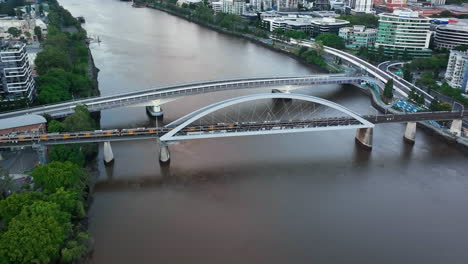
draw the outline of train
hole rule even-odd
[[[5,135],[0,135],[0,144],[14,144],[22,142],[59,141],[64,140],[94,138],[119,137],[152,135],[160,136],[174,129],[173,127],[155,127],[145,128],[120,129],[101,130],[74,132],[52,133],[41,134],[37,133],[12,133]],[[278,130],[288,128],[303,128],[323,126],[335,121],[338,126],[341,122],[348,123],[357,123],[357,120],[349,120],[349,118],[325,118],[313,120],[291,120],[287,121],[273,120],[258,122],[245,122],[223,123],[219,123],[212,125],[205,125],[185,127],[177,133],[184,135],[198,135],[208,133],[225,133],[229,131]]]

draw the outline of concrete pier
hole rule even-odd
[[[163,142],[160,142],[160,144],[159,159],[160,163],[169,163],[170,161],[170,153],[169,148],[167,144]]]
[[[104,159],[104,163],[107,165],[111,164],[114,160],[114,157],[110,142],[109,141],[105,141],[107,142],[104,142],[103,151]]]
[[[33,144],[32,148],[35,150],[38,155],[38,161],[40,165],[43,165],[47,164],[47,150],[45,145],[41,144]]]
[[[413,144],[415,143],[416,130],[417,124],[416,122],[408,122],[406,128],[405,133],[403,137],[404,141],[408,143]]]
[[[146,110],[149,115],[155,117],[163,117],[163,113],[164,114],[160,105],[154,105],[152,106],[146,106]]]
[[[460,119],[456,119],[458,120],[453,120],[450,128],[450,132],[455,135],[457,136],[461,136],[462,128],[462,120]]]
[[[358,128],[357,131],[355,139],[355,142],[360,145],[369,150],[373,149],[372,148],[373,136],[373,128]]]

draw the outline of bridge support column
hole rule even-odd
[[[161,163],[165,164],[170,162],[170,153],[168,145],[164,142],[160,142],[159,159],[160,163]]]
[[[457,120],[453,120],[450,128],[450,132],[455,135],[457,136],[461,136],[462,128],[462,120],[460,119],[455,119]]]
[[[372,148],[373,136],[373,128],[358,128],[357,131],[355,139],[355,142],[360,145],[369,150],[373,149]]]
[[[160,105],[153,105],[151,106],[146,106],[146,110],[149,115],[153,117],[155,117],[162,118],[164,113],[163,113],[162,109]]]
[[[0,161],[4,160],[1,150],[0,153]]]
[[[414,144],[415,142],[416,131],[417,123],[415,122],[408,122],[406,128],[405,133],[403,138],[407,143]]]
[[[103,150],[104,162],[107,165],[111,164],[114,160],[114,157],[113,152],[111,147],[111,143],[108,141],[104,142]]]
[[[38,156],[38,160],[40,165],[44,165],[47,164],[47,150],[45,145],[41,144],[33,144],[33,149],[35,149]]]

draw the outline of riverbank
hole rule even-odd
[[[315,71],[323,73],[329,73],[330,69],[311,64],[307,62],[304,58],[299,56],[291,50],[291,46],[288,50],[288,46],[281,42],[276,43],[270,39],[262,38],[255,36],[255,35],[238,32],[226,29],[222,27],[194,19],[189,16],[161,6],[155,4],[149,3],[146,7],[159,10],[188,21],[220,33],[248,40],[261,46],[269,49],[286,55],[297,60],[306,66],[311,68]]]
[[[436,137],[440,139],[448,144],[452,145],[459,149],[465,153],[468,153],[468,139],[466,138],[457,136],[452,134],[446,129],[439,128],[433,125],[423,121],[417,123],[417,127],[423,130],[429,135]],[[378,110],[383,113],[388,112],[396,114],[402,113],[390,107],[383,102],[381,98],[380,91],[372,87],[368,87],[365,91],[370,97],[372,106]]]

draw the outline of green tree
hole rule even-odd
[[[440,103],[438,99],[434,97],[431,101],[429,108],[432,111],[438,111],[439,103]]]
[[[445,102],[441,102],[443,103],[439,103],[437,110],[440,111],[450,111],[452,110],[452,106],[449,103]]]
[[[0,168],[0,193],[1,197],[6,198],[9,194],[10,192],[13,187],[13,178],[10,176],[9,171],[3,168]]]
[[[68,213],[73,216],[78,218],[82,218],[83,216],[81,209],[83,207],[80,195],[76,192],[72,191],[68,191],[61,187],[56,190],[56,192],[46,196],[44,200],[50,202],[54,203],[58,205],[61,211]]]
[[[92,119],[90,114],[85,105],[78,105],[75,109],[75,113],[69,116],[65,119],[63,123],[64,125],[65,131],[90,131],[95,130],[96,126],[96,122]]]
[[[419,93],[416,101],[419,105],[424,105],[425,103],[424,95],[421,93]]]
[[[65,247],[61,251],[61,261],[65,263],[70,263],[81,259],[88,251],[90,238],[89,234],[88,234],[84,232],[79,232],[76,237],[76,240],[72,240],[68,241]]]
[[[47,125],[47,129],[49,133],[62,132],[64,132],[64,127],[62,123],[56,120],[51,120]]]
[[[378,25],[378,20],[379,20],[378,16],[376,16],[372,14],[363,14],[345,15],[343,14],[337,18],[349,21],[351,26],[356,25],[363,25],[367,27],[376,28]]]
[[[49,84],[42,85],[40,86],[39,91],[37,97],[37,101],[42,104],[48,104],[69,100],[73,99],[70,93],[62,87],[56,84],[52,83],[47,83]]]
[[[85,153],[81,150],[81,146],[79,145],[57,145],[51,147],[49,153],[49,160],[52,161],[57,161],[64,162],[69,161],[81,167],[85,165],[86,161],[86,157]]]
[[[55,161],[45,165],[35,168],[32,172],[36,188],[41,188],[47,193],[54,193],[58,189],[62,187],[66,190],[76,191],[77,192],[82,193],[83,190],[87,183],[86,175],[85,171],[75,164],[69,161],[65,162],[57,162]]]
[[[335,34],[329,33],[323,33],[319,35],[318,35],[315,40],[317,41],[321,41],[323,44],[323,45],[331,47],[338,49],[344,49],[345,45],[343,38],[340,37]]]
[[[467,51],[468,49],[468,45],[464,44],[466,45],[461,45],[454,48],[453,50],[463,51]]]
[[[21,34],[21,30],[17,29],[19,28],[14,27],[10,27],[7,32],[13,36],[13,37],[18,38]]]
[[[393,89],[394,83],[393,79],[389,79],[385,85],[383,93],[384,97],[389,100],[393,98]]]
[[[5,199],[0,201],[0,215],[4,222],[7,224],[15,217],[20,214],[22,209],[27,206],[32,204],[36,201],[45,199],[42,193],[34,192],[28,192],[26,193],[15,193],[9,196]]]
[[[60,68],[66,70],[66,71],[71,69],[71,64],[69,59],[66,53],[62,50],[54,48],[46,48],[45,50],[37,54],[35,62],[36,68],[39,75],[45,74],[49,70],[53,68]]]
[[[37,25],[34,29],[34,33],[37,37],[38,40],[41,41],[43,40],[42,35],[42,31],[40,27],[38,26]]]
[[[24,207],[19,215],[14,218],[9,225],[7,231],[3,233],[0,239],[0,263],[54,263],[59,257],[60,249],[67,236],[71,229],[70,219],[70,215],[61,211],[58,205],[53,203],[41,201],[37,201],[32,204]]]
[[[408,64],[405,64],[403,67],[403,76],[404,80],[409,81],[407,82],[412,82],[413,80],[413,74],[411,72]]]

